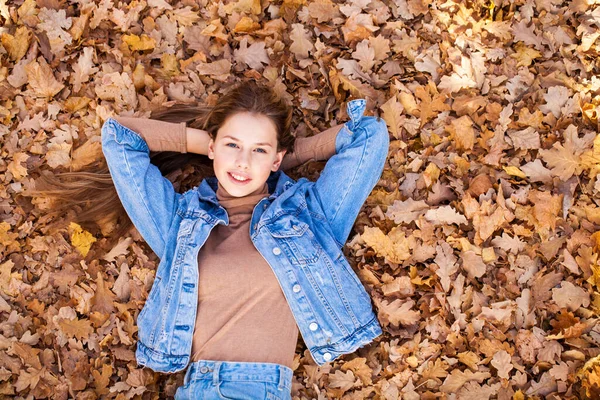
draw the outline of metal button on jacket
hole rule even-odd
[[[293,292],[297,293],[301,290],[300,285],[296,284],[297,285],[294,285],[292,289],[293,291]]]
[[[330,353],[324,353],[323,355],[323,359],[327,361],[331,360],[332,356]]]
[[[200,368],[200,372],[203,373],[207,373],[208,371],[208,367],[204,366]]]
[[[274,247],[272,250],[273,254],[278,255],[282,254],[281,253],[281,249],[278,247]]]
[[[317,330],[318,326],[317,323],[312,323],[309,325],[309,329],[312,331],[313,331]]]

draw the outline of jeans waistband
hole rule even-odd
[[[293,375],[292,369],[282,364],[255,362],[240,362],[201,360],[190,364],[185,378],[186,382],[193,380],[212,380],[216,385],[220,381],[245,381],[264,382],[277,384],[279,390],[291,390],[291,383]]]

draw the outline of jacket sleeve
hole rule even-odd
[[[110,117],[104,124],[101,131],[102,147],[117,193],[129,217],[142,236],[158,257],[162,258],[164,252],[167,235],[174,219],[180,194],[176,193],[170,181],[164,177],[156,166],[150,163],[149,148],[142,136],[130,129],[123,126]]]
[[[336,138],[336,154],[329,159],[314,187],[314,193],[337,242],[342,247],[346,241],[358,214],[364,202],[380,178],[388,152],[389,144],[389,137],[387,127],[384,120],[363,115],[366,105],[366,100],[359,99],[348,102],[347,109],[350,120],[341,129]]]

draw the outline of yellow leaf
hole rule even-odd
[[[177,59],[174,54],[168,54],[166,53],[161,56],[161,63],[163,70],[164,74],[168,76],[174,76],[180,73]]]
[[[92,234],[82,229],[77,223],[71,222],[69,226],[69,229],[71,237],[71,242],[74,247],[85,257],[88,253],[92,244],[96,241]]]
[[[72,96],[74,97],[69,97],[65,102],[64,106],[66,111],[73,112],[77,111],[84,108],[90,103],[91,99],[86,97],[80,97]]]
[[[440,170],[435,163],[430,163],[426,168],[423,174],[423,178],[427,187],[431,187],[439,178],[440,174]]]
[[[401,230],[395,228],[386,235],[378,227],[365,227],[363,234],[361,236],[367,245],[375,250],[378,255],[387,259],[394,263],[399,263],[410,258],[411,254],[409,242]]]
[[[514,176],[524,179],[526,178],[525,172],[524,174],[518,167],[513,166],[509,166],[507,167],[503,167],[506,173],[512,176]]]
[[[525,396],[521,390],[519,390],[513,394],[513,400],[525,400]]]
[[[542,55],[540,52],[520,42],[517,45],[517,53],[511,55],[511,57],[516,59],[518,62],[517,67],[525,66],[523,67],[529,67],[534,59],[541,57]]]
[[[125,35],[121,38],[129,47],[133,51],[140,51],[151,50],[155,48],[156,43],[154,39],[144,34],[140,36],[134,34],[130,35]]]
[[[29,47],[30,37],[31,36],[29,30],[24,26],[20,26],[16,31],[14,36],[7,33],[1,34],[1,42],[4,47],[8,53],[10,58],[15,62],[20,60],[26,53]]]
[[[77,148],[73,153],[73,158],[71,166],[76,172],[85,166],[93,163],[98,160],[102,158],[103,154],[100,142],[93,142],[89,140],[82,145]]]
[[[27,168],[20,163],[25,162],[30,158],[27,154],[23,152],[18,152],[13,155],[13,159],[8,165],[7,169],[11,172],[13,176],[15,181],[19,181],[28,175]]]
[[[245,16],[243,16],[238,22],[235,27],[234,30],[235,33],[248,33],[260,29],[260,24],[254,21],[249,17]]]
[[[600,171],[600,134],[595,137],[593,144],[593,148],[583,153],[581,157],[581,164],[584,169],[589,169],[590,171],[589,175],[593,180]]]
[[[232,14],[233,12],[246,13],[250,13],[255,15],[259,15],[262,11],[261,0],[239,0],[236,2],[231,2],[225,5],[224,9],[227,14]]]

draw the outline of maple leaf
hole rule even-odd
[[[236,62],[245,64],[254,69],[259,70],[263,69],[263,64],[269,64],[270,61],[265,46],[265,42],[257,41],[248,47],[247,43],[248,39],[245,36],[240,42],[239,49],[234,49],[234,58]]]

